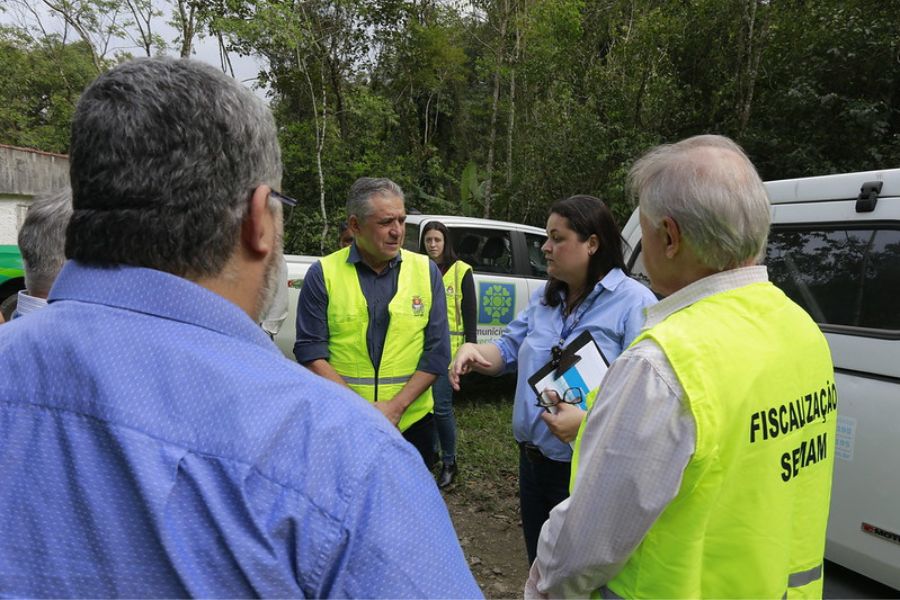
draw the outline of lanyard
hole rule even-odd
[[[558,344],[559,347],[562,348],[567,338],[575,329],[582,318],[601,294],[604,288],[600,288],[593,296],[588,304],[583,304],[575,309],[567,318],[563,318],[563,326]],[[569,322],[571,318],[571,324]]]

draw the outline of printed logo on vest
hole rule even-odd
[[[449,296],[454,296],[455,294],[455,289],[453,285],[448,285],[446,288],[446,295]]]
[[[425,312],[424,304],[420,296],[412,296],[412,309],[413,315],[418,316],[424,316]]]

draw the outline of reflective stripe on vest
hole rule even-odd
[[[790,574],[788,578],[788,587],[793,588],[802,587],[823,578],[823,563],[820,564],[808,570]],[[605,586],[599,589],[599,593],[595,593],[592,597],[613,600],[626,600]],[[788,591],[785,592],[781,599],[786,600],[788,597]]]
[[[404,385],[411,379],[412,375],[407,375],[407,376],[384,378],[383,377],[377,378],[349,377],[351,376],[342,377],[348,385],[370,385],[374,386],[377,382],[378,386],[401,384]]]
[[[790,574],[788,578],[788,587],[801,587],[822,578],[823,572],[823,563],[821,563],[816,566],[808,570]]]
[[[663,350],[684,390],[686,404],[696,423],[696,448],[684,471],[678,493],[650,528],[619,573],[607,585],[608,591],[625,598],[782,597],[799,598],[822,597],[821,573],[833,467],[837,400],[829,348],[821,332],[808,315],[770,283],[757,283],[713,295],[675,313],[642,334],[632,344],[650,338]]]
[[[401,249],[401,262],[394,268],[399,268],[397,291],[388,306],[389,322],[379,369],[377,374],[368,354],[366,335],[369,324],[368,305],[361,289],[355,264],[346,262],[351,248],[344,248],[320,260],[328,298],[327,316],[329,332],[329,363],[354,391],[371,402],[391,399],[401,390],[417,369],[424,347],[425,332],[432,304],[430,265],[429,257]],[[429,413],[434,406],[430,387],[412,402],[401,417],[399,428],[402,432]]]
[[[458,259],[447,271],[443,276],[443,283],[446,294],[447,313],[450,336],[450,352],[451,360],[460,346],[465,342],[464,320],[461,311],[461,305],[463,293],[462,286],[462,281],[467,272],[471,272],[473,267]]]

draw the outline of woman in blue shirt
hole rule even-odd
[[[569,420],[553,420],[554,432],[541,415],[547,411],[540,405],[526,380],[583,331],[589,331],[607,359],[612,361],[631,343],[642,327],[645,308],[657,301],[649,289],[626,275],[621,236],[610,211],[602,201],[592,196],[578,195],[554,203],[547,224],[548,238],[542,249],[547,260],[548,282],[530,298],[529,304],[504,331],[500,339],[488,344],[466,343],[459,348],[450,366],[450,381],[454,389],[459,389],[459,376],[472,371],[494,376],[518,370],[513,415],[513,433],[520,447],[519,491],[522,522],[529,563],[534,561],[540,531],[552,508],[567,497],[572,449],[567,442],[574,438],[584,411],[564,411]]]

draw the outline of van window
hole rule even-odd
[[[546,257],[541,249],[546,240],[546,236],[533,234],[529,233],[525,233],[530,276],[547,279],[547,268]]]
[[[900,229],[864,228],[839,227],[775,227],[770,235],[766,260],[770,279],[792,299],[807,310],[817,323],[824,325],[834,325],[896,331],[900,330],[900,312],[896,308],[897,302],[896,291],[900,289]]]
[[[473,228],[458,228],[454,227],[451,231],[455,251],[459,258],[472,266],[475,272],[488,273],[512,274],[513,270],[512,265],[511,244],[509,232],[501,230]]]
[[[419,241],[419,226],[411,223],[407,222],[405,226],[405,236],[403,244],[403,249],[415,252],[420,252]]]

